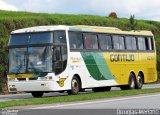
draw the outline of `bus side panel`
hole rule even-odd
[[[137,74],[139,64],[138,63],[138,53],[134,53],[118,52],[111,52],[109,53],[104,53],[105,58],[108,64],[110,70],[113,75],[116,79],[116,82],[120,85],[127,85],[128,83],[128,79],[131,72],[135,72],[133,73]]]
[[[139,71],[142,71],[144,75],[144,82],[146,83],[153,82],[157,80],[157,79],[156,75],[157,77],[156,70],[156,60],[155,62],[156,58],[153,52],[148,52],[150,53],[146,52],[148,53],[139,53],[139,62],[140,60],[139,65],[140,66],[139,69],[140,67]]]
[[[117,82],[116,82],[114,77],[109,69],[108,64],[107,64],[104,56],[102,52],[81,52],[81,54],[86,65],[87,69],[90,74],[90,77],[92,77],[92,79],[97,83],[95,84],[99,83],[98,84],[97,86],[101,87],[108,86],[113,86],[117,85]],[[86,79],[89,78],[89,75],[88,77],[86,73]],[[86,80],[88,83],[86,84],[91,84],[88,82],[90,81]],[[89,87],[96,87],[93,85],[91,86]]]
[[[93,79],[93,77],[88,70],[87,67],[88,66],[93,69],[95,68],[95,65],[89,64],[86,65],[86,64],[80,52],[70,52],[70,58],[69,62],[70,60],[69,64],[70,62],[69,69],[69,76],[72,77],[76,74],[79,75],[80,78],[82,83],[82,88],[85,88],[98,87],[98,83],[97,80]],[[88,59],[89,63],[93,59],[91,59],[89,54],[87,54],[85,55],[84,53],[85,57]],[[96,72],[93,73],[96,74]]]

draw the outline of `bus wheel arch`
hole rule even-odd
[[[78,94],[78,93],[82,88],[82,83],[79,75],[78,74],[74,74],[76,75],[73,75],[71,82],[71,90],[69,90],[67,91],[69,95],[74,95]]]
[[[144,83],[144,75],[142,71],[139,71],[138,76],[137,74],[136,87],[134,88],[138,89],[141,89]]]

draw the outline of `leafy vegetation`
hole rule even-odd
[[[117,27],[123,30],[129,30],[131,29],[129,25],[128,26],[129,20],[130,19],[119,18],[105,17],[101,16],[85,15],[80,15],[54,14],[34,13],[25,12],[21,12],[1,11],[0,9],[0,85],[5,86],[7,86],[3,84],[6,84],[5,74],[4,74],[8,67],[7,66],[7,45],[9,36],[11,31],[22,28],[34,26],[49,25],[89,25],[100,26]],[[157,49],[158,69],[159,72],[160,70],[160,47],[158,47],[160,44],[160,22],[151,21],[139,20],[135,20],[137,23],[135,27],[133,28],[136,30],[148,30],[152,31],[155,36]],[[5,89],[6,91],[6,88],[2,88]]]
[[[135,30],[136,25],[137,27],[137,22],[135,20],[135,16],[133,15],[132,14],[129,20],[129,26],[131,30]]]

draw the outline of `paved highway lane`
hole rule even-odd
[[[123,97],[108,99],[99,100],[89,101],[71,103],[55,104],[32,106],[28,106],[20,108],[15,108],[21,110],[17,113],[20,115],[34,115],[34,114],[38,115],[42,115],[46,113],[48,114],[46,115],[64,115],[62,114],[69,115],[83,115],[113,115],[111,114],[115,115],[117,114],[117,110],[126,109],[132,110],[137,109],[137,111],[141,110],[141,112],[147,110],[154,110],[159,115],[160,113],[160,93],[155,94],[141,95],[133,96]],[[146,113],[145,115],[147,115]],[[150,115],[149,113],[148,115]]]
[[[132,109],[130,108],[139,109],[160,109],[160,92],[159,94],[147,95],[142,95],[126,97],[122,97],[118,98],[110,99],[96,101],[86,102],[76,103],[65,105],[50,106],[49,108],[60,109],[118,109],[116,108],[121,109]],[[39,107],[39,108],[43,109],[43,107]]]
[[[0,102],[4,101],[15,100],[24,99],[33,98],[31,94],[29,93],[25,93],[23,94],[14,94],[4,95],[0,95]],[[46,93],[45,92],[44,97],[59,96],[64,95],[69,95],[66,93],[60,93],[56,92],[52,92],[50,93]],[[143,89],[150,88],[160,88],[160,84],[151,84],[149,85],[145,85],[144,84]],[[120,88],[116,87],[112,87],[112,90],[120,90]],[[91,90],[86,90],[88,91],[83,93],[88,93],[93,91]]]

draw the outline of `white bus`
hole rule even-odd
[[[111,86],[120,86],[121,89],[141,89],[143,84],[143,83],[147,83],[157,81],[156,61],[156,55],[155,44],[153,34],[149,31],[122,31],[117,28],[107,27],[85,26],[70,26],[59,25],[55,26],[40,26],[21,29],[13,31],[10,38],[9,43],[9,61],[8,82],[8,88],[10,92],[18,92],[16,91],[30,92],[35,97],[42,97],[44,93],[49,92],[61,92],[66,91],[70,94],[77,94],[85,89],[93,89],[93,91],[109,91],[111,88]]]

